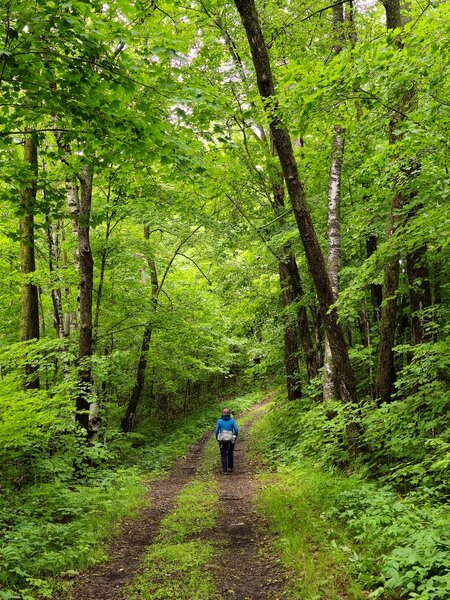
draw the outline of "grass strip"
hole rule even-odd
[[[142,574],[136,578],[128,591],[127,597],[131,600],[151,600],[176,598],[178,600],[212,600],[217,597],[213,578],[209,573],[214,551],[213,543],[200,539],[204,532],[214,527],[218,517],[218,502],[217,483],[211,476],[217,457],[216,441],[213,436],[207,443],[201,467],[197,478],[183,487],[177,498],[173,511],[163,519],[157,543],[150,545],[146,555]]]
[[[130,600],[165,600],[169,599],[186,600],[211,600],[217,597],[212,577],[208,573],[207,566],[211,563],[213,554],[213,545],[200,540],[172,544],[168,543],[155,544],[151,546],[145,560],[144,573],[136,579],[127,596]]]
[[[295,464],[289,468],[280,467],[277,473],[262,475],[263,483],[258,493],[257,502],[259,509],[266,518],[275,537],[275,547],[281,558],[282,563],[291,574],[288,585],[287,594],[291,600],[357,600],[367,597],[361,586],[351,577],[351,566],[348,559],[351,552],[349,539],[343,526],[327,517],[325,513],[345,482],[321,471],[315,464]],[[270,415],[263,417],[253,425],[250,431],[249,444],[251,454],[264,460],[267,431],[270,424]]]

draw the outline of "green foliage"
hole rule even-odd
[[[73,482],[70,486],[56,482],[34,485],[19,494],[12,491],[3,494],[0,501],[0,533],[2,541],[0,553],[0,580],[3,590],[1,598],[34,598],[36,594],[46,592],[45,597],[50,597],[52,588],[50,580],[55,575],[75,573],[105,558],[103,542],[113,534],[120,519],[131,513],[142,503],[145,491],[141,478],[134,469],[98,473],[96,480],[87,485],[80,485]]]
[[[402,597],[429,599],[447,598],[450,593],[450,579],[449,560],[450,538],[449,534],[450,514],[448,507],[433,505],[432,500],[426,490],[399,498],[390,488],[380,488],[372,484],[359,482],[358,486],[333,496],[334,508],[328,508],[328,514],[339,519],[361,546],[352,551],[348,550],[348,559],[362,582],[377,590],[373,597],[390,597],[390,593],[398,594]]]
[[[396,598],[446,598],[450,591],[449,553],[450,545],[449,533],[450,511],[438,501],[447,496],[448,482],[446,469],[449,449],[440,411],[423,416],[413,398],[396,402],[366,412],[361,420],[372,450],[360,458],[360,474],[346,476],[337,474],[331,467],[332,463],[348,465],[350,458],[342,444],[343,428],[337,407],[328,407],[328,417],[323,404],[307,407],[301,403],[278,405],[252,430],[252,445],[278,466],[279,476],[276,483],[263,490],[261,502],[275,529],[282,537],[280,546],[287,564],[308,574],[323,568],[323,575],[315,579],[306,577],[304,585],[320,586],[330,582],[325,573],[332,574],[339,581],[340,568],[365,588],[372,591],[369,597]],[[366,465],[378,473],[380,484],[371,483],[363,477],[371,474]],[[415,489],[399,497],[397,489]],[[437,402],[435,397],[429,400],[436,409]],[[427,424],[427,419],[434,420],[434,428]]]
[[[312,402],[310,397],[291,403],[281,401],[278,395],[278,400],[265,419],[255,425],[254,430],[263,432],[263,444],[260,448],[262,454],[273,461],[292,462],[300,462],[305,458],[314,457],[321,465],[344,464],[349,458],[345,429],[344,408],[341,403],[336,402],[324,404]]]

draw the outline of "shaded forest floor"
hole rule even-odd
[[[256,405],[240,421],[240,434],[235,453],[235,468],[233,474],[223,475],[219,467],[219,454],[215,440],[210,434],[203,437],[167,477],[156,479],[150,483],[148,502],[135,519],[124,521],[119,534],[110,545],[108,561],[81,574],[72,583],[70,590],[57,598],[75,600],[119,600],[165,598],[189,598],[201,600],[228,598],[239,600],[274,599],[286,598],[284,591],[286,576],[273,550],[268,526],[256,508],[254,500],[260,483],[258,475],[264,468],[248,453],[247,434],[252,425],[264,411],[264,405]],[[182,504],[182,496],[191,493],[184,511]]]

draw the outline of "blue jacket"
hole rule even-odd
[[[227,415],[225,415],[218,419],[215,430],[215,434],[216,440],[220,431],[224,430],[233,431],[237,438],[238,432],[238,427],[234,419]]]

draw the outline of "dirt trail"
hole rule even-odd
[[[261,468],[259,464],[247,454],[247,433],[256,417],[240,428],[238,442],[236,446],[234,473],[224,476],[217,468],[217,475],[219,483],[220,517],[218,525],[212,534],[216,541],[218,550],[214,562],[215,579],[221,598],[240,600],[263,600],[287,598],[283,592],[285,585],[285,576],[270,546],[271,537],[268,533],[267,524],[257,512],[254,503],[255,495],[259,486],[257,475]]]
[[[215,473],[219,486],[220,517],[216,527],[203,535],[203,539],[214,543],[217,549],[211,569],[217,586],[218,598],[240,600],[273,600],[286,598],[283,591],[285,581],[275,557],[271,551],[267,525],[255,509],[253,500],[259,484],[257,477],[260,466],[248,456],[246,436],[251,425],[260,415],[254,414],[241,429],[235,452],[235,468],[233,474],[223,475],[219,467],[219,453],[217,453],[217,469]],[[186,459],[180,462],[170,476],[153,481],[149,494],[150,506],[142,509],[137,518],[123,522],[120,533],[109,547],[109,561],[94,567],[78,576],[69,595],[57,596],[53,600],[127,600],[126,588],[140,572],[140,563],[148,546],[154,542],[159,530],[161,521],[174,507],[174,502],[182,487],[194,479],[201,464],[205,445],[210,435],[205,435],[193,448]]]
[[[191,450],[188,457],[178,463],[174,471],[167,477],[156,480],[152,483],[149,493],[150,505],[141,509],[136,519],[123,521],[120,532],[107,549],[110,558],[106,563],[95,566],[78,576],[74,587],[71,591],[69,596],[56,596],[53,600],[127,600],[126,593],[126,587],[136,575],[139,569],[139,564],[147,548],[154,540],[159,529],[160,523],[164,516],[172,510],[175,498],[183,486],[195,477],[196,471],[201,462],[203,450],[209,434],[203,437]]]

